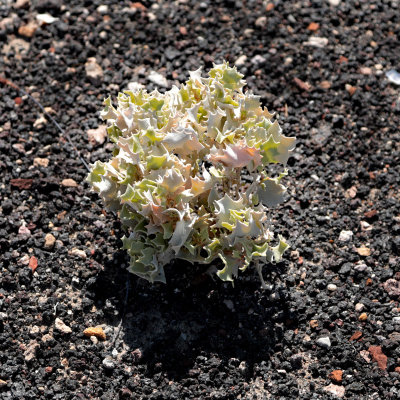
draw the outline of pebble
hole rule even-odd
[[[328,0],[330,5],[334,6],[338,6],[340,4],[341,0]]]
[[[241,66],[245,65],[246,59],[247,61],[247,56],[245,55],[241,55],[243,56],[238,57],[234,63],[237,67],[241,67]]]
[[[87,257],[86,252],[77,248],[73,248],[69,253],[74,256],[76,256],[82,259],[86,259]]]
[[[355,310],[358,312],[360,312],[364,310],[365,306],[365,305],[361,303],[357,303],[355,306]]]
[[[54,17],[47,13],[43,13],[45,14],[38,14],[36,17],[40,25],[52,24],[58,20],[58,18]]]
[[[46,234],[45,239],[44,247],[47,251],[48,250],[52,249],[55,243],[56,239],[51,233],[47,233],[49,234]]]
[[[360,70],[361,74],[366,75],[371,75],[372,73],[372,69],[368,67],[361,67]]]
[[[332,292],[336,291],[337,290],[337,286],[334,284],[328,284],[327,289]]]
[[[99,145],[103,144],[107,136],[107,131],[106,126],[102,125],[95,129],[89,129],[87,132],[89,142],[94,145]]]
[[[263,27],[267,24],[267,17],[263,16],[260,16],[260,17],[256,19],[255,24],[255,26],[262,28]]]
[[[239,371],[242,375],[246,375],[248,371],[248,367],[246,361],[242,361],[239,365],[238,369]]]
[[[251,63],[256,65],[259,64],[266,62],[266,59],[260,55],[258,55],[254,56],[251,60]]]
[[[382,351],[382,350],[381,346],[370,346],[367,351],[371,354],[372,360],[376,362],[381,370],[386,370],[387,366],[387,357]]]
[[[167,88],[169,86],[168,83],[167,79],[162,75],[159,73],[155,71],[151,71],[149,75],[148,76],[148,80],[157,85],[163,87]]]
[[[319,37],[311,36],[307,41],[302,44],[314,47],[323,48],[329,43],[328,39],[323,37]]]
[[[144,85],[138,82],[129,82],[127,86],[128,88],[128,90],[135,92],[141,90],[139,89],[144,89],[145,87]]]
[[[393,317],[392,320],[395,324],[400,324],[400,317]]]
[[[366,256],[366,257],[371,255],[371,249],[364,246],[361,247],[356,249],[357,253],[362,256]]]
[[[366,321],[368,319],[368,315],[366,313],[362,313],[359,317],[359,320],[362,321]]]
[[[34,340],[30,342],[26,349],[24,353],[24,358],[26,362],[30,362],[32,360],[36,357],[36,353],[38,346],[39,348],[39,343],[38,343]]]
[[[78,185],[76,181],[70,178],[69,178],[62,180],[61,185],[67,187],[77,187]]]
[[[115,366],[114,362],[111,357],[107,357],[103,359],[102,363],[105,369],[112,370],[116,367]]]
[[[337,385],[333,384],[327,385],[329,386],[324,387],[324,390],[340,398],[344,397],[345,393],[345,388],[342,386]]]
[[[33,165],[37,167],[44,167],[44,168],[48,167],[49,163],[49,159],[45,158],[41,158],[37,157],[38,158],[34,158],[34,160]]]
[[[7,381],[0,379],[0,388],[1,388],[7,385]]]
[[[339,235],[339,241],[346,242],[351,241],[353,237],[353,232],[351,231],[342,230]]]
[[[95,57],[92,57],[88,58],[85,64],[85,68],[86,74],[91,80],[96,82],[103,79],[103,72],[102,68],[97,62]]]
[[[37,24],[33,22],[29,22],[28,24],[20,26],[18,30],[18,33],[22,36],[29,38],[32,38],[34,35],[38,27],[38,25]]]
[[[96,326],[98,327],[90,327],[84,330],[84,332],[83,332],[85,336],[90,337],[94,336],[99,339],[104,340],[106,339],[106,335],[102,327],[100,326]]]
[[[106,14],[108,11],[108,6],[106,5],[101,5],[97,7],[97,11],[101,14]]]
[[[334,382],[336,383],[340,383],[342,382],[343,372],[342,370],[334,370],[329,374],[329,378]]]
[[[329,337],[322,337],[318,339],[317,339],[316,343],[321,347],[328,349],[331,347],[331,342]]]
[[[63,322],[60,318],[56,318],[55,321],[55,329],[65,334],[67,334],[72,333],[72,329]]]

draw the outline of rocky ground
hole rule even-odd
[[[396,399],[400,398],[400,220],[399,163],[400,87],[388,79],[386,71],[399,70],[400,5],[396,0],[363,1],[325,0],[315,1],[207,0],[144,1],[50,0],[3,0],[0,4],[0,211],[0,399]],[[288,200],[274,216],[276,229],[288,239],[292,248],[282,264],[263,268],[270,289],[262,291],[256,271],[249,268],[232,286],[210,278],[202,270],[178,261],[167,268],[168,285],[150,284],[125,272],[127,258],[120,249],[122,233],[117,219],[103,210],[101,202],[84,181],[87,172],[72,145],[30,100],[5,81],[10,80],[33,95],[62,126],[86,162],[109,158],[111,146],[105,142],[98,114],[103,98],[135,83],[161,91],[187,79],[187,71],[203,66],[207,69],[226,58],[246,75],[249,88],[259,95],[270,111],[276,111],[285,133],[299,139],[290,167]]]

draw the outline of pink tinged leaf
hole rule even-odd
[[[251,169],[261,164],[261,159],[260,150],[246,146],[235,145],[233,146],[228,146],[224,149],[217,154],[209,156],[212,162],[220,162],[227,167],[236,168],[247,166],[252,162]]]

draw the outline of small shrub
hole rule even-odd
[[[273,247],[274,236],[270,225],[269,210],[282,201],[286,189],[280,182],[287,173],[286,168],[275,178],[269,177],[266,168],[272,164],[286,164],[296,139],[284,136],[277,121],[272,121],[273,115],[260,105],[259,97],[242,90],[245,85],[242,74],[225,63],[211,68],[206,79],[201,76],[201,69],[190,73],[190,79],[179,88],[175,86],[163,95],[156,91],[148,93],[144,90],[126,91],[118,94],[118,107],[114,108],[110,98],[105,100],[105,107],[101,114],[102,119],[108,121],[108,137],[115,145],[112,158],[106,163],[98,161],[92,165],[87,180],[102,199],[107,209],[117,212],[127,233],[123,238],[123,247],[130,255],[130,272],[150,281],[165,281],[164,266],[175,258],[201,263],[210,263],[219,257],[225,266],[216,273],[223,281],[233,281],[239,270],[244,271],[254,260],[264,286],[258,260],[265,257],[268,262],[278,262],[289,245],[280,236]]]

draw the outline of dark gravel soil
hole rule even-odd
[[[400,168],[399,163],[400,87],[389,81],[384,72],[399,68],[400,9],[398,0],[355,1],[333,0],[308,1],[214,0],[127,1],[55,0],[2,0],[0,4],[0,75],[29,91],[66,130],[87,162],[109,158],[111,144],[94,142],[87,132],[102,125],[98,115],[103,98],[135,82],[164,91],[165,87],[148,79],[152,70],[164,76],[169,87],[188,78],[186,71],[227,59],[246,75],[250,89],[262,96],[263,103],[278,114],[285,133],[299,138],[290,166],[288,201],[274,214],[276,230],[288,238],[291,248],[282,264],[263,268],[270,289],[263,291],[254,268],[246,270],[233,287],[205,274],[204,269],[177,262],[167,268],[168,285],[148,283],[126,273],[127,257],[120,249],[122,232],[118,220],[106,211],[84,181],[87,172],[75,150],[29,99],[1,79],[0,88],[0,399],[400,399]],[[102,326],[107,340],[84,336],[85,328]],[[36,16],[47,13],[58,20],[40,26]]]

